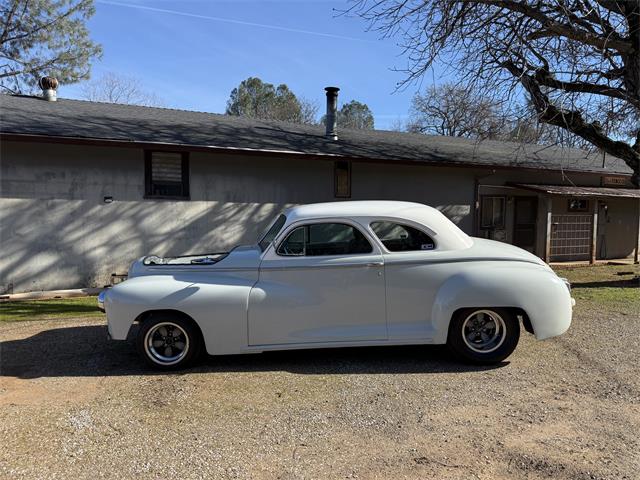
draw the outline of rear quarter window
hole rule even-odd
[[[418,251],[432,250],[435,249],[435,243],[429,235],[418,229],[404,224],[387,221],[379,221],[370,223],[371,229],[387,250],[391,252]]]

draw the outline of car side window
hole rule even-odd
[[[336,223],[320,223],[306,225],[294,229],[280,245],[277,251],[278,255],[291,256],[319,256],[361,254],[370,253],[374,250],[370,243],[360,231],[351,225]]]
[[[410,226],[388,221],[371,222],[371,228],[375,234],[388,251],[395,252],[425,250],[433,250],[435,247],[435,243],[430,236],[422,231]]]
[[[307,234],[307,227],[302,226],[294,229],[280,245],[277,251],[278,255],[295,256],[301,256],[305,255],[305,246]]]

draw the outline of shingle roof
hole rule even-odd
[[[37,97],[0,95],[0,134],[11,134],[153,143],[239,150],[265,151],[390,161],[402,161],[502,167],[521,167],[630,174],[632,170],[617,157],[606,156],[606,169],[602,169],[602,155],[590,153],[581,150],[495,141],[477,141],[459,138],[374,130],[370,131],[341,129],[338,141],[325,139],[323,127],[250,119],[210,113],[62,99],[55,102],[45,101]]]
[[[554,195],[561,195],[603,197],[639,198],[640,198],[640,189],[620,188],[592,187],[568,186],[549,185],[529,184],[516,184],[518,187],[526,189]]]

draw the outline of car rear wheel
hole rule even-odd
[[[202,343],[200,333],[191,321],[178,316],[174,317],[170,315],[153,316],[142,323],[138,332],[136,340],[138,352],[149,365],[155,368],[165,370],[174,370],[184,368],[194,361],[199,355]]]
[[[450,324],[447,343],[454,353],[464,360],[472,363],[487,364],[500,362],[509,356],[515,349],[518,343],[520,335],[520,325],[517,316],[508,310],[500,308],[472,308],[458,311],[454,316]]]

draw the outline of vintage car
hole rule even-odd
[[[573,303],[568,282],[555,274],[543,261],[529,252],[504,243],[468,236],[436,209],[417,203],[386,201],[351,201],[298,206],[281,213],[254,245],[235,247],[231,252],[163,258],[149,255],[133,263],[127,280],[101,293],[99,303],[106,312],[110,339],[126,340],[134,323],[139,323],[135,340],[142,358],[155,367],[166,369],[185,367],[204,351],[211,355],[250,353],[290,349],[418,344],[447,344],[462,360],[479,363],[498,363],[510,355],[519,341],[520,323],[539,340],[563,334],[570,326]]]

